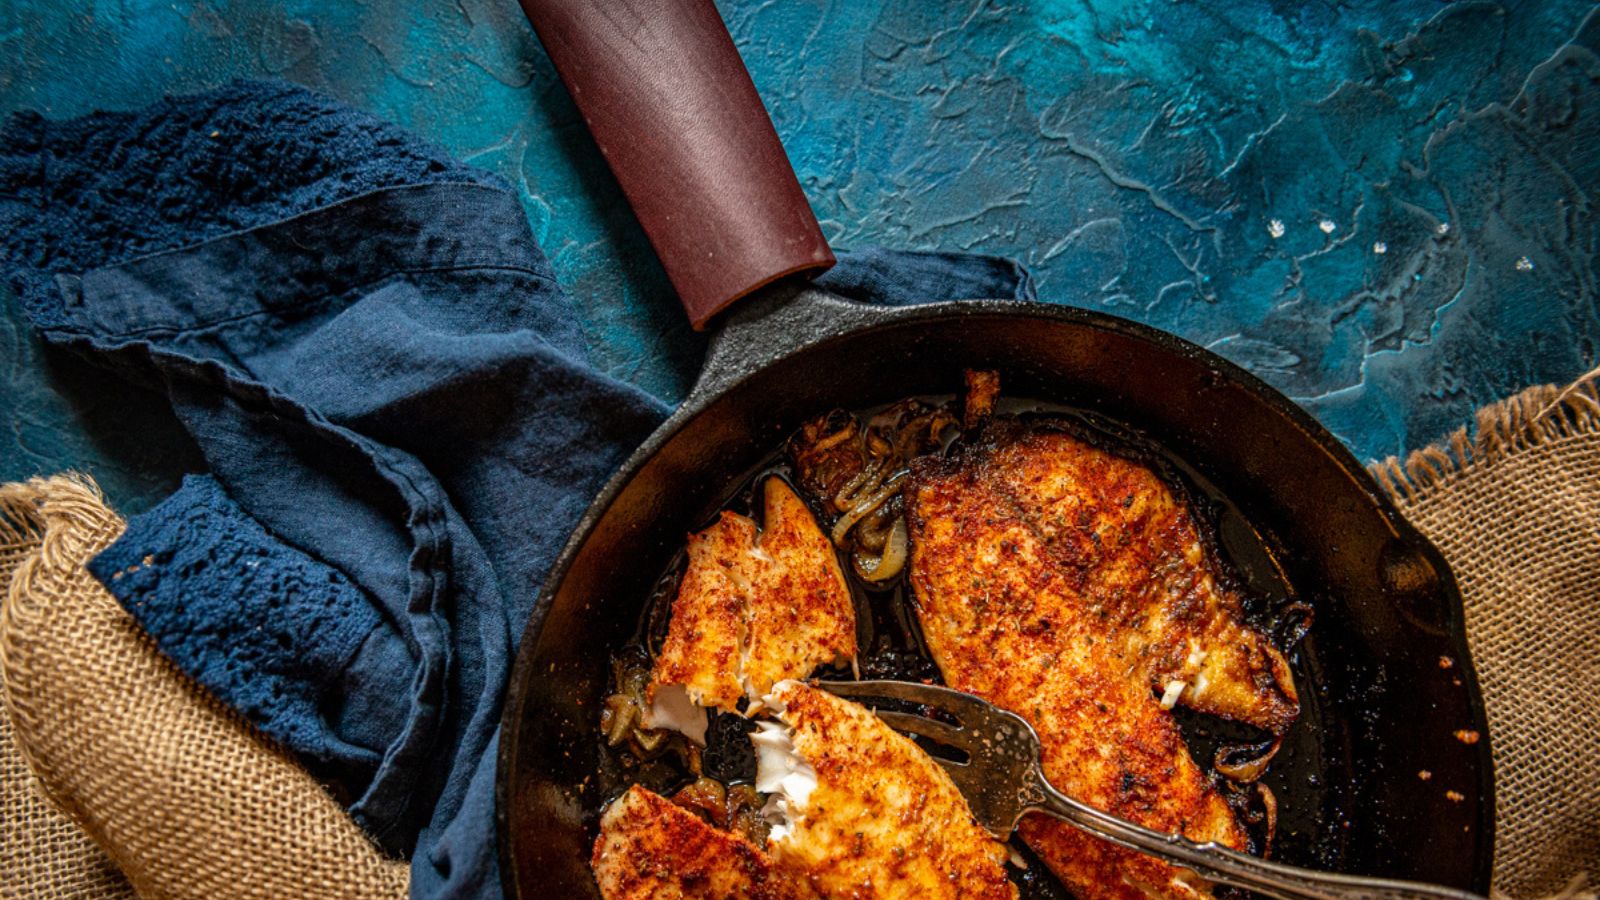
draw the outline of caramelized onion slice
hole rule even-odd
[[[908,556],[908,532],[903,518],[896,518],[885,542],[882,554],[876,558],[865,558],[858,552],[852,555],[852,564],[857,574],[870,583],[880,583],[897,576],[904,567]]]
[[[646,662],[641,658],[623,657],[613,660],[613,690],[603,702],[599,726],[608,746],[615,747],[630,745],[635,754],[643,758],[650,758],[670,745],[671,732],[650,728],[644,723],[649,706],[646,697],[650,671]]]
[[[1314,608],[1304,601],[1296,601],[1288,604],[1277,612],[1269,630],[1275,645],[1283,652],[1287,654],[1302,640],[1311,627],[1314,619]]]
[[[871,494],[854,502],[850,509],[844,513],[834,525],[830,537],[836,545],[840,544],[848,533],[861,519],[870,514],[879,506],[900,490],[899,485],[909,472],[901,471],[890,478]]]
[[[843,485],[831,500],[837,510],[846,511],[857,505],[862,497],[868,496],[878,488],[884,470],[888,464],[888,459],[880,457],[872,459]]]
[[[1214,767],[1218,773],[1233,781],[1244,784],[1251,784],[1257,782],[1280,748],[1282,741],[1281,736],[1263,744],[1244,744],[1226,745],[1218,749],[1214,758]]]
[[[1254,784],[1258,800],[1260,800],[1265,818],[1263,858],[1270,858],[1277,825],[1278,809],[1278,804],[1274,793],[1266,784],[1258,782]]]
[[[621,692],[606,697],[602,714],[601,726],[609,746],[614,747],[620,746],[628,740],[640,718],[640,705]]]
[[[719,829],[726,829],[729,823],[729,815],[727,791],[725,785],[713,779],[702,776],[680,789],[672,798],[673,802],[679,806],[697,813],[705,820]]]
[[[751,784],[737,784],[727,788],[727,805],[729,821],[728,829],[744,836],[758,846],[766,846],[770,827],[762,813],[766,800]]]

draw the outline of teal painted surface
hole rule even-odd
[[[1595,190],[1600,183],[1600,20],[1586,3],[1281,2],[951,3],[875,0],[845,3],[730,0],[720,5],[830,239],[837,245],[960,249],[1014,255],[1034,269],[1043,299],[1101,309],[1171,330],[1241,363],[1309,408],[1364,459],[1422,446],[1465,421],[1475,408],[1533,383],[1568,380],[1600,363]],[[684,326],[662,273],[513,0],[76,2],[0,0],[0,112],[32,107],[54,116],[143,105],[163,94],[214,86],[236,77],[279,77],[309,85],[404,124],[517,185],[536,233],[580,311],[594,358],[608,370],[672,400],[687,390],[704,344]],[[79,362],[40,350],[6,297],[0,336],[0,480],[73,467],[92,469],[127,510],[160,498],[182,470],[203,465],[156,403],[134,388],[108,385]]]

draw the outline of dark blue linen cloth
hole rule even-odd
[[[0,263],[40,335],[165,393],[211,468],[142,516],[90,568],[180,667],[296,754],[388,852],[412,855],[412,894],[423,897],[494,896],[499,890],[493,816],[494,749],[501,703],[517,643],[549,565],[598,486],[669,411],[666,403],[588,367],[582,338],[514,193],[497,179],[386,123],[289,84],[243,83],[128,114],[101,113],[59,124],[27,113],[8,120],[0,137]],[[1032,298],[1032,283],[1016,263],[988,257],[870,250],[845,256],[823,283],[862,302],[898,303],[979,297]]]

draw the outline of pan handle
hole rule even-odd
[[[743,62],[711,0],[521,0],[522,6],[634,210],[697,331],[730,303],[780,278],[825,270],[835,262]]]

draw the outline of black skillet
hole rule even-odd
[[[903,308],[868,307],[818,290],[803,280],[833,261],[740,59],[710,0],[523,0],[523,5],[640,218],[697,328],[741,296],[739,308],[720,316],[702,374],[687,400],[631,457],[591,504],[552,570],[523,638],[505,707],[498,763],[497,808],[503,881],[509,896],[594,896],[587,860],[600,810],[628,778],[597,733],[601,704],[611,687],[610,656],[633,639],[652,591],[693,531],[729,502],[804,420],[835,408],[862,409],[908,396],[952,394],[965,367],[998,369],[1006,394],[1057,403],[1128,435],[1175,466],[1211,511],[1222,546],[1252,590],[1310,601],[1316,622],[1292,658],[1306,709],[1269,776],[1285,808],[1274,856],[1285,862],[1488,891],[1493,842],[1493,788],[1486,722],[1464,636],[1461,599],[1441,555],[1402,519],[1347,450],[1307,414],[1244,370],[1184,340],[1122,319],[1072,307],[984,300]],[[1050,894],[1035,878],[1026,892]]]

